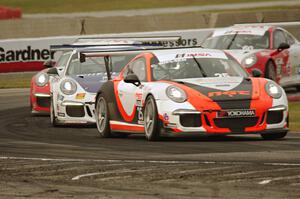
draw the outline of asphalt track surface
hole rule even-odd
[[[0,198],[162,198],[296,198],[300,198],[300,133],[290,132],[285,139],[274,141],[264,141],[257,135],[245,136],[229,136],[221,138],[211,137],[176,138],[166,138],[158,142],[147,142],[142,135],[132,135],[126,138],[103,139],[99,137],[94,126],[84,126],[52,128],[47,116],[33,116],[29,114],[28,90],[16,89],[12,90],[0,90]]]

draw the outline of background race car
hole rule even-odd
[[[108,57],[99,57],[95,56],[87,57],[83,60],[79,59],[78,49],[72,51],[70,60],[68,62],[64,70],[62,75],[58,76],[56,68],[48,70],[48,73],[54,77],[51,81],[51,109],[50,113],[51,123],[55,126],[68,123],[71,124],[78,123],[76,124],[87,123],[95,123],[94,114],[95,97],[97,92],[102,84],[107,81],[108,78],[106,66],[110,66],[109,70],[111,74],[109,75],[113,78],[117,75],[126,64],[132,59],[133,55],[124,55],[107,58]],[[94,52],[96,48],[89,48]],[[88,49],[84,50],[88,52]]]
[[[223,51],[194,48],[188,49],[160,50],[142,52],[131,61],[122,71],[118,77],[103,84],[97,95],[96,104],[96,122],[99,133],[103,137],[110,137],[122,133],[145,133],[147,140],[157,140],[162,133],[177,135],[190,134],[213,134],[224,135],[234,133],[246,134],[251,133],[260,133],[264,139],[275,139],[284,137],[288,129],[288,107],[286,95],[283,89],[271,80],[260,78],[251,78],[241,65]],[[118,52],[122,54],[127,52]]]
[[[300,90],[300,77],[299,73],[300,63],[300,45],[297,39],[284,29],[273,26],[258,25],[252,24],[254,25],[237,25],[230,27],[216,30],[203,44],[203,47],[217,49],[224,49],[233,56],[250,72],[254,69],[258,69],[263,72],[264,77],[274,80],[284,87],[296,86]]]
[[[30,87],[30,101],[31,113],[34,114],[49,114],[50,110],[50,77],[47,73],[48,69],[54,67],[56,68],[59,75],[61,74],[71,54],[70,52],[66,52],[62,54],[62,55],[56,63],[52,61],[51,60],[44,63],[45,67],[47,67],[47,68],[39,72],[35,75],[32,77]]]

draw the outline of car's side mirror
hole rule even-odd
[[[50,68],[47,72],[48,75],[53,75],[54,76],[55,75],[59,75],[58,72],[57,68],[53,67],[55,68]]]
[[[279,50],[279,52],[284,50],[290,48],[290,45],[286,43],[281,43],[277,49],[278,52]]]
[[[257,69],[253,69],[252,72],[252,76],[255,77],[261,77],[262,75],[262,74],[261,70]]]
[[[129,74],[124,78],[124,82],[127,83],[131,83],[135,85],[136,86],[140,86],[141,84],[141,83],[136,74]]]
[[[55,62],[51,60],[48,60],[44,62],[43,65],[43,66],[47,68],[51,68],[54,67],[55,63]]]

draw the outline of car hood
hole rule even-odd
[[[259,49],[255,50],[224,50],[231,55],[240,63],[241,63],[244,58],[252,54],[255,54],[260,52],[264,52],[267,50],[262,49]]]
[[[182,85],[193,89],[197,91],[201,94],[209,98],[209,100],[218,101],[246,100],[250,100],[257,99],[260,93],[259,87],[259,82],[252,78],[234,77],[227,77],[225,78],[218,77],[214,78],[203,78],[187,79],[175,80]]]
[[[92,93],[97,93],[100,88],[104,82],[105,83],[107,81],[107,77],[106,74],[97,74],[93,75],[80,75],[71,77],[87,92]]]

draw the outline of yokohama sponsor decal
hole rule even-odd
[[[248,110],[222,110],[218,112],[217,116],[220,118],[227,118],[244,117],[255,117],[256,115],[256,113],[254,109],[250,109]]]

